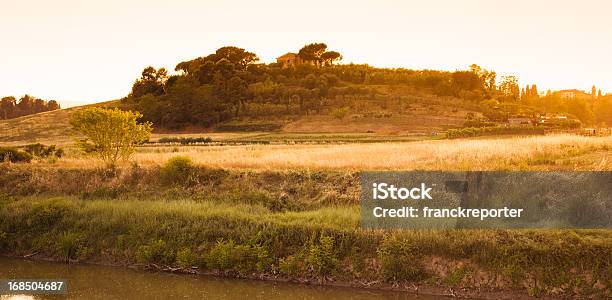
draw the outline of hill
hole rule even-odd
[[[607,122],[610,114],[610,102],[602,98],[593,103],[578,99],[562,99],[553,95],[541,97],[535,85],[521,93],[515,76],[505,76],[497,83],[495,72],[472,65],[469,70],[451,72],[445,71],[377,68],[366,65],[337,64],[311,53],[312,62],[290,65],[280,62],[268,64],[258,64],[256,55],[241,48],[223,47],[209,55],[178,63],[175,75],[169,75],[167,70],[147,67],[133,85],[131,93],[120,100],[94,104],[98,106],[112,105],[142,113],[144,121],[151,121],[157,134],[204,134],[209,136],[213,132],[227,132],[242,133],[239,138],[250,138],[253,132],[265,132],[267,141],[282,139],[291,143],[292,135],[320,134],[333,135],[359,134],[370,140],[381,140],[430,135],[450,128],[507,126],[512,120],[531,125],[541,124],[542,118],[549,120],[544,126],[570,128]],[[62,145],[71,142],[68,120],[71,113],[83,107],[76,107],[0,121],[0,144],[17,145],[36,142]],[[320,46],[324,54],[326,44],[306,45],[302,50]],[[343,141],[354,141],[343,136]],[[558,119],[568,122],[551,122]]]
[[[48,144],[64,145],[72,142],[72,135],[70,127],[68,123],[70,115],[74,112],[92,106],[105,107],[117,105],[118,101],[114,100],[94,104],[50,111],[25,116],[7,120],[0,120],[0,145],[20,145],[38,142]]]
[[[387,113],[349,114],[341,119],[327,114],[317,114],[305,116],[295,116],[287,115],[272,119],[254,118],[239,118],[224,122],[210,128],[192,127],[170,131],[160,128],[156,129],[153,139],[165,136],[186,135],[200,135],[213,136],[215,140],[238,139],[254,139],[254,135],[261,132],[269,132],[263,137],[259,134],[257,140],[294,140],[315,139],[313,134],[326,134],[326,138],[338,133],[333,139],[355,140],[366,139],[370,140],[391,139],[404,139],[408,136],[420,136],[427,135],[432,131],[441,131],[448,127],[461,126],[470,110],[445,110],[441,107],[418,105],[413,105],[410,111],[404,111],[393,114]],[[15,146],[38,142],[46,144],[66,145],[73,142],[71,129],[68,122],[71,114],[84,108],[94,106],[105,107],[121,105],[118,99],[89,105],[40,113],[8,120],[0,120],[0,145]],[[239,133],[243,134],[229,134],[229,132]]]

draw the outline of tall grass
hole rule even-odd
[[[571,135],[542,136],[422,141],[418,142],[327,145],[260,145],[221,147],[169,147],[149,148],[135,155],[136,162],[142,165],[162,165],[173,156],[180,155],[189,156],[195,164],[218,168],[240,168],[269,170],[298,169],[339,170],[484,170],[525,169],[608,170],[612,169],[612,161],[609,157],[609,152],[612,148],[612,137],[587,137]],[[88,158],[71,157],[58,163],[58,166],[86,168],[99,166]]]

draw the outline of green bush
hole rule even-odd
[[[22,162],[29,163],[32,159],[32,155],[28,153],[14,148],[0,147],[0,162],[11,162],[15,163]]]
[[[161,167],[160,172],[160,178],[164,184],[188,184],[192,182],[194,178],[194,167],[192,162],[190,158],[185,156],[175,156],[168,160],[165,165]]]
[[[266,247],[259,245],[237,244],[232,240],[219,240],[211,250],[208,255],[207,264],[209,268],[217,270],[229,270],[236,271],[242,274],[255,271],[262,272],[267,270],[271,266],[273,262]]]
[[[51,229],[65,217],[71,207],[62,199],[53,199],[46,203],[38,203],[32,206],[31,214],[23,220],[26,227],[30,230],[37,230],[46,231]]]
[[[140,246],[136,252],[136,257],[139,262],[146,263],[171,263],[175,261],[172,251],[167,249],[166,242],[160,239],[161,240],[156,240],[146,245]]]
[[[291,255],[290,256],[283,258],[282,257],[279,261],[279,269],[280,273],[287,275],[299,275],[303,273],[304,269],[302,262],[297,256]]]
[[[179,267],[184,268],[188,268],[194,266],[196,262],[196,256],[189,248],[185,248],[177,252],[176,257],[176,263]]]
[[[334,238],[330,236],[321,236],[318,243],[311,243],[308,250],[308,255],[307,259],[310,270],[317,274],[324,275],[331,275],[336,269],[338,261],[334,253]]]
[[[83,244],[85,239],[80,234],[69,232],[65,232],[57,237],[55,251],[58,256],[66,260],[78,258],[82,253],[85,248]]]
[[[417,281],[428,277],[425,271],[419,264],[419,259],[413,254],[415,253],[408,241],[398,238],[388,237],[383,240],[383,242],[377,251],[378,257],[382,266],[382,271],[384,279],[389,282],[393,282],[406,280],[411,281]]]
[[[23,147],[25,151],[33,156],[46,158],[47,157],[52,156],[59,157],[57,158],[62,157],[64,153],[63,149],[59,148],[58,147],[57,149],[55,145],[46,146],[42,144],[38,143],[34,144],[30,144]]]

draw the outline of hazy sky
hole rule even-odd
[[[332,0],[296,1],[138,1],[0,0],[0,96],[29,94],[46,99],[58,99],[64,106],[114,99],[125,96],[144,67],[151,65],[172,70],[178,62],[207,54],[222,46],[235,45],[257,53],[263,62],[271,62],[278,56],[289,51],[296,51],[306,43],[320,41],[343,54],[345,62],[366,63],[376,66],[454,70],[466,69],[472,62],[501,73],[518,75],[522,85],[536,83],[540,89],[580,88],[588,91],[593,84],[612,93],[612,2],[587,0],[575,1],[499,1],[493,0],[475,1],[336,1]]]

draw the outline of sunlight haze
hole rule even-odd
[[[593,84],[605,92],[612,92],[612,20],[609,16],[612,4],[606,1],[269,1],[117,1],[14,1],[0,0],[0,96],[29,94],[46,99],[57,99],[64,107],[121,98],[129,93],[132,84],[145,66],[164,67],[172,71],[177,63],[210,53],[221,46],[234,45],[256,53],[265,64],[288,51],[296,52],[306,43],[323,42],[344,55],[343,63],[365,63],[375,66],[449,70],[466,69],[474,63],[503,75],[518,75],[521,85],[536,83],[540,91],[578,88],[589,92]]]

